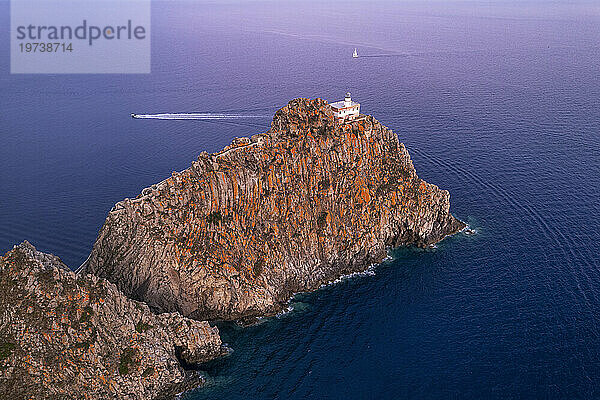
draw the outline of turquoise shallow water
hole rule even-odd
[[[598,196],[600,189],[600,84],[598,79],[600,11],[594,2],[470,2],[430,3],[312,3],[310,8],[297,3],[234,3],[156,2],[153,6],[153,66],[151,75],[17,76],[8,74],[7,33],[0,31],[0,110],[0,183],[0,250],[5,251],[24,239],[63,258],[73,269],[84,261],[111,205],[187,166],[203,151],[218,151],[234,138],[267,130],[273,112],[293,97],[320,97],[336,101],[349,89],[363,109],[394,130],[408,147],[419,176],[450,191],[453,212],[478,232],[472,236],[459,234],[428,250],[397,249],[389,260],[363,276],[354,277],[292,299],[292,312],[248,328],[219,324],[225,341],[235,350],[231,356],[204,366],[210,384],[182,396],[186,399],[405,398],[433,399],[462,398],[596,398],[600,396],[600,349],[598,323],[600,308],[600,241]],[[258,118],[196,121],[133,120],[130,112],[150,114],[169,112],[264,115]],[[0,21],[8,25],[8,2],[1,1]],[[355,46],[363,57],[355,60],[349,56]]]

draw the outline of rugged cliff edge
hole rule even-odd
[[[242,319],[278,312],[294,292],[313,290],[330,280],[382,260],[388,247],[403,245],[427,246],[465,227],[449,213],[449,193],[419,179],[407,151],[394,133],[371,116],[363,116],[354,122],[343,124],[336,122],[328,104],[323,100],[295,99],[275,114],[270,131],[265,133],[237,139],[220,153],[200,155],[191,167],[143,191],[137,199],[120,201],[110,212],[83,271],[107,278],[129,296],[144,301],[159,311],[177,311],[197,319]]]
[[[223,355],[223,350],[218,331],[207,323],[191,320],[176,313],[153,314],[145,304],[128,299],[112,284],[103,279],[92,276],[76,276],[55,256],[39,252],[25,241],[0,259],[0,398],[5,399],[144,399],[171,398],[178,392],[199,385],[202,379],[199,375],[184,370],[180,363],[198,363]]]

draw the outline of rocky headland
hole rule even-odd
[[[171,398],[177,393],[201,384],[203,377],[192,371],[186,371],[181,365],[196,364],[224,355],[224,350],[217,329],[204,322],[188,319],[177,313],[154,314],[146,304],[126,298],[112,283],[92,275],[77,275],[66,267],[58,257],[37,251],[31,244],[24,242],[0,258],[0,399],[128,399],[133,400]]]
[[[293,293],[312,290],[344,274],[359,271],[383,259],[390,247],[405,245],[428,246],[465,227],[450,214],[449,193],[419,179],[405,147],[392,132],[371,116],[361,116],[353,122],[339,123],[324,100],[295,99],[276,113],[270,131],[237,140],[217,154],[202,153],[190,167],[147,189],[136,198],[119,201],[109,213],[89,257],[77,274],[69,270],[57,257],[38,251],[26,241],[0,258],[0,398],[87,399],[150,399],[171,398],[177,393],[202,384],[202,376],[187,368],[226,354],[217,329],[204,321],[217,319],[251,321],[256,317],[272,315],[282,309]]]
[[[122,200],[110,211],[81,273],[103,277],[114,283],[128,297],[142,301],[158,312],[178,312],[198,320],[247,320],[279,312],[294,292],[310,291],[339,276],[364,269],[384,258],[388,248],[403,245],[426,246],[460,230],[465,225],[450,214],[449,193],[419,179],[406,149],[395,134],[371,116],[362,116],[353,122],[339,123],[325,100],[296,99],[278,111],[268,132],[236,140],[221,152],[213,154],[202,153],[190,167],[143,191],[137,198]]]

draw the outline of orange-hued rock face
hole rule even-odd
[[[464,226],[449,213],[449,193],[418,178],[408,153],[395,134],[369,115],[344,125],[336,122],[329,106],[323,100],[296,99],[277,112],[268,132],[236,140],[220,153],[200,155],[191,167],[143,191],[135,200],[124,199],[110,211],[83,271],[105,277],[115,283],[127,294],[163,311],[176,310],[198,319],[240,319],[277,312],[293,292],[312,290],[340,275],[365,268],[384,257],[388,247],[411,244],[422,246],[438,241]]]

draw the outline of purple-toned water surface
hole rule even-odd
[[[379,2],[213,2],[173,1],[153,3],[151,75],[9,75],[8,29],[0,30],[0,250],[5,251],[26,238],[43,251],[55,253],[74,269],[85,260],[109,209],[118,201],[190,165],[201,151],[218,151],[234,138],[268,130],[272,114],[293,97],[321,97],[334,102],[350,90],[363,109],[394,130],[408,147],[419,176],[451,192],[452,211],[478,232],[474,235],[459,234],[428,250],[400,249],[370,274],[355,277],[293,299],[291,312],[249,328],[220,324],[223,337],[234,350],[233,355],[205,366],[209,385],[184,395],[184,399],[387,399],[510,398],[591,399],[600,397],[600,205],[600,5],[596,2],[547,1]],[[187,113],[253,115],[249,118],[189,120],[131,119],[130,114]],[[0,23],[9,26],[8,1],[0,0]],[[350,57],[355,46],[361,57]]]

